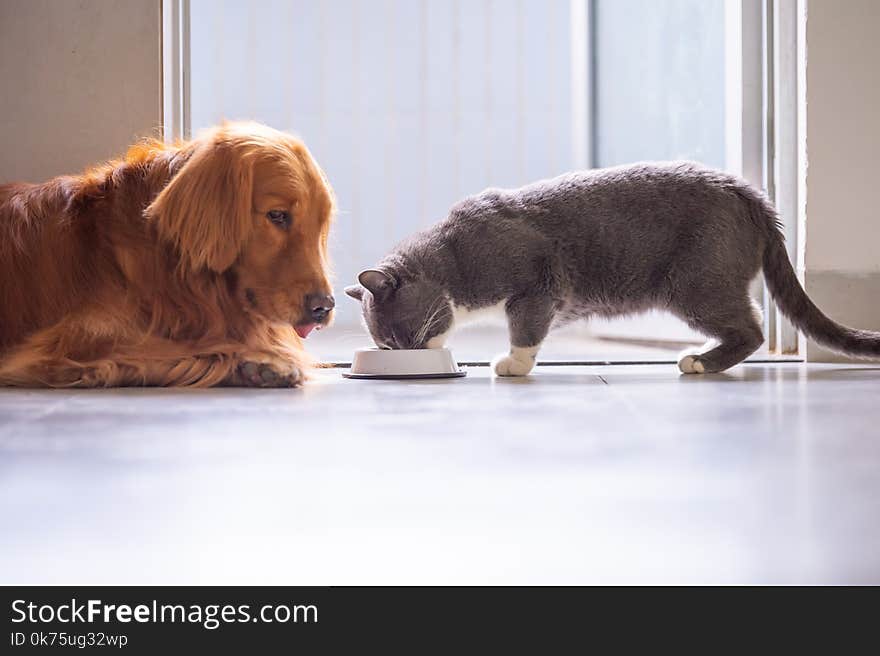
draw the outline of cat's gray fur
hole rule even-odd
[[[806,296],[787,257],[775,210],[764,195],[736,176],[688,162],[646,163],[567,174],[512,190],[488,189],[455,205],[446,219],[404,241],[375,268],[361,273],[358,284],[345,290],[361,302],[366,325],[378,346],[393,348],[437,346],[453,327],[454,307],[472,310],[504,302],[509,325],[511,352],[494,362],[498,374],[527,374],[539,346],[550,328],[580,318],[629,314],[655,308],[669,311],[718,344],[681,358],[683,372],[719,372],[743,360],[763,343],[761,324],[748,292],[751,281],[761,269],[782,313],[807,335],[832,350],[857,356],[880,357],[880,333],[849,329],[828,319]]]

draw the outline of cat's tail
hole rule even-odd
[[[840,324],[827,317],[810,299],[801,285],[789,259],[784,243],[783,236],[777,227],[773,225],[763,256],[763,270],[768,289],[782,313],[801,331],[807,336],[828,349],[850,356],[866,358],[880,358],[880,332],[876,332],[854,329]]]

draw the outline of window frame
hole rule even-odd
[[[162,91],[163,123],[163,138],[169,142],[191,138],[190,94],[190,76],[191,70],[190,47],[190,0],[162,0],[161,11],[162,70],[163,74]]]

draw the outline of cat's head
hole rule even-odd
[[[404,277],[393,271],[385,269],[369,269],[359,273],[358,284],[345,288],[345,293],[360,302],[365,325],[377,346],[381,348],[400,349],[441,348],[452,326],[453,318],[451,305],[440,286],[427,279],[408,276]]]

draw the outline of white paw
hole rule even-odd
[[[704,365],[698,358],[696,355],[686,355],[680,359],[678,365],[681,372],[687,374],[700,374],[704,373]]]
[[[494,373],[499,376],[525,376],[531,371],[534,365],[534,360],[531,358],[523,359],[514,357],[508,354],[502,354],[493,359],[491,366]]]

